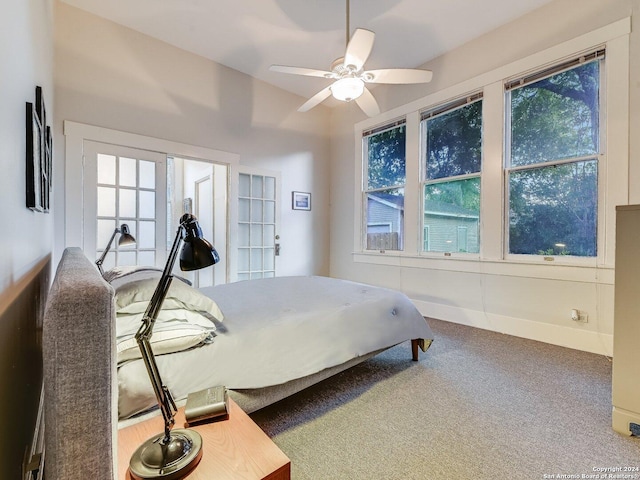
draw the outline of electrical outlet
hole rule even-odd
[[[588,323],[588,316],[587,312],[581,311],[577,309],[572,309],[571,312],[571,318],[572,320],[577,322]]]

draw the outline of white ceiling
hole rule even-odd
[[[328,70],[334,59],[343,56],[346,44],[346,0],[61,0],[66,3],[197,54],[304,97],[309,97],[329,84],[329,80],[271,72],[267,69],[272,63]],[[366,28],[377,33],[373,50],[366,64],[366,70],[382,68],[414,68],[462,44],[547,3],[552,0],[350,0],[350,32],[357,28]]]

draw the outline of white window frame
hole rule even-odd
[[[510,113],[510,90],[505,90],[505,146],[504,153],[505,157],[504,174],[504,224],[503,228],[504,234],[504,258],[516,261],[531,261],[533,256],[546,262],[559,262],[567,264],[575,264],[589,266],[595,266],[604,262],[603,248],[600,240],[604,238],[604,228],[600,211],[605,207],[605,194],[603,184],[607,169],[606,141],[607,119],[606,114],[607,110],[606,103],[608,97],[605,72],[606,68],[606,54],[605,54],[599,70],[600,81],[599,88],[599,148],[597,153],[581,157],[573,157],[566,159],[558,159],[544,163],[538,163],[520,166],[512,166],[510,159],[510,128],[511,124]],[[510,173],[547,167],[568,163],[572,163],[589,159],[597,159],[597,188],[598,194],[597,205],[596,256],[592,257],[567,256],[524,254],[515,254],[509,253],[509,185]],[[582,54],[576,54],[573,58],[565,59],[564,62],[579,58]],[[593,53],[595,49],[590,49],[587,53]],[[540,69],[540,73],[550,67]],[[512,79],[505,81],[505,86]],[[563,61],[556,62],[561,65]],[[523,78],[522,74],[518,78]]]
[[[359,187],[359,192],[361,192],[362,212],[359,223],[361,226],[361,241],[360,246],[363,250],[370,251],[385,252],[386,250],[367,249],[367,235],[368,225],[367,216],[368,212],[367,207],[367,195],[389,190],[402,190],[405,192],[404,203],[405,215],[402,220],[401,229],[402,236],[399,239],[399,249],[389,250],[391,252],[402,252],[404,249],[407,222],[406,209],[406,194],[407,174],[406,157],[405,160],[405,183],[402,185],[394,185],[373,189],[368,189],[368,161],[364,161],[366,156],[368,160],[368,151],[366,144],[366,140],[368,136],[385,132],[403,126],[405,127],[405,142],[408,144],[406,136],[406,118],[398,118],[374,127],[366,131],[360,132],[361,152],[362,181]]]
[[[479,101],[483,101],[483,95],[482,91],[477,91],[463,97],[446,102],[444,105],[436,106],[426,109],[421,112],[420,131],[420,164],[421,168],[420,175],[421,182],[420,187],[421,208],[420,225],[424,227],[425,212],[424,207],[424,191],[426,185],[434,185],[440,183],[446,183],[477,178],[481,180],[480,193],[482,197],[482,175],[484,163],[484,139],[482,139],[482,146],[480,170],[475,173],[452,176],[435,179],[427,179],[427,164],[426,153],[427,129],[424,122],[427,118],[422,119],[425,112],[432,111],[438,112],[429,118],[434,118],[440,115],[446,114],[458,109]],[[478,239],[479,253],[460,252],[458,248],[445,252],[424,250],[425,241],[421,238],[422,249],[419,251],[419,255],[439,258],[443,256],[449,258],[453,256],[461,256],[476,259],[480,258],[480,254],[482,247],[480,240],[481,235],[478,235]],[[482,217],[482,212],[480,212],[480,222]],[[424,235],[424,228],[420,229]]]
[[[628,204],[629,78],[629,35],[631,31],[631,18],[627,17],[462,82],[355,124],[354,129],[354,217],[357,227],[354,232],[353,257],[355,262],[384,265],[435,269],[462,272],[510,275],[534,278],[563,279],[612,284],[615,255],[615,206]],[[522,259],[504,256],[504,181],[503,177],[504,129],[504,80],[540,69],[585,51],[604,46],[607,52],[603,89],[606,120],[604,147],[607,153],[606,171],[600,172],[599,184],[603,197],[598,215],[599,231],[598,236],[599,256],[586,263],[575,258],[550,262],[541,257]],[[483,162],[481,210],[482,223],[480,234],[482,241],[480,258],[431,258],[419,255],[421,244],[420,219],[420,151],[419,112],[433,105],[437,105],[481,89],[483,93]],[[362,250],[362,202],[360,197],[362,182],[362,132],[376,125],[380,125],[405,115],[407,128],[405,211],[405,251],[376,252]]]

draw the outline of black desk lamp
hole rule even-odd
[[[130,461],[130,472],[135,479],[159,479],[170,480],[181,478],[196,467],[202,455],[202,438],[197,432],[187,429],[172,430],[177,407],[168,389],[163,383],[155,361],[153,352],[149,342],[156,319],[173,279],[172,271],[181,241],[185,240],[180,256],[180,268],[184,271],[197,270],[219,262],[219,255],[213,246],[202,237],[202,232],[195,216],[185,213],[181,218],[178,230],[166,264],[159,282],[146,310],[140,327],[136,334],[136,339],[142,354],[165,424],[164,432],[145,441],[134,453]]]
[[[104,274],[102,266],[104,260],[111,247],[116,234],[119,233],[121,234],[117,245],[122,246],[132,244],[136,242],[135,238],[130,234],[129,228],[127,224],[122,224],[120,228],[116,227],[105,249],[99,259],[95,262],[99,270],[100,274]]]

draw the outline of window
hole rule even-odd
[[[514,254],[545,255],[569,255],[593,258],[597,253],[598,167],[600,149],[600,72],[604,51],[600,51],[534,75],[506,83],[507,109],[507,160],[506,177],[508,196],[508,252]]]
[[[406,131],[404,120],[395,124],[364,133],[363,137],[364,156],[366,163],[364,198],[366,221],[366,240],[365,247],[369,250],[403,250],[404,220],[404,191],[406,179],[405,167]]]
[[[423,173],[423,232],[430,236],[423,239],[423,251],[479,253],[480,203],[480,181],[482,154],[482,102],[481,93],[423,113],[421,125],[424,145]]]

